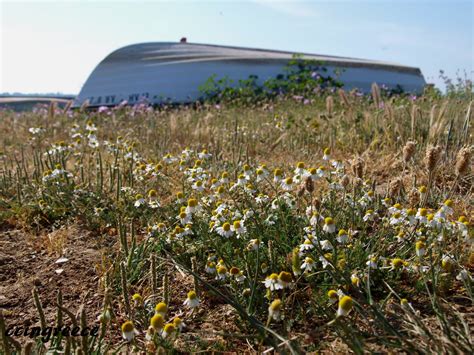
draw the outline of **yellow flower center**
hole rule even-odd
[[[338,303],[339,308],[340,308],[347,312],[348,311],[353,307],[353,301],[351,297],[349,296],[343,296],[339,301],[339,305]]]
[[[280,280],[286,283],[288,283],[292,281],[292,278],[291,273],[283,271],[281,272],[280,272],[279,276],[278,276]]]
[[[155,307],[155,311],[161,313],[166,313],[167,311],[167,307],[166,303],[162,302],[158,303]]]
[[[123,333],[128,333],[133,331],[134,330],[134,326],[132,322],[131,321],[127,321],[123,323],[121,327]]]
[[[160,314],[156,314],[151,318],[150,322],[150,326],[156,330],[162,329],[164,324],[164,319],[162,315]]]
[[[282,306],[282,303],[280,299],[276,299],[273,301],[272,302],[270,306],[270,309],[273,311],[280,311]]]

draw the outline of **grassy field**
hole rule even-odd
[[[20,353],[22,349],[74,351],[81,354],[112,352],[193,352],[204,351],[301,353],[306,352],[344,353],[348,352],[473,353],[473,240],[472,95],[383,96],[375,87],[371,96],[361,96],[341,91],[306,100],[294,96],[256,105],[228,104],[170,108],[123,107],[95,112],[48,107],[26,113],[0,112],[0,294],[2,346],[5,352]],[[99,326],[98,336],[4,336],[11,327]]]

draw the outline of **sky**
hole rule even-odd
[[[210,1],[107,1],[16,1],[0,0],[0,92],[47,93],[58,92],[76,95],[95,66],[111,52],[125,45],[144,42],[177,41],[184,36],[191,42],[241,46],[353,57],[394,62],[406,65],[420,67],[427,81],[444,88],[438,74],[441,69],[451,78],[455,78],[458,72],[472,79],[474,62],[474,0],[390,0],[274,1],[270,0]]]

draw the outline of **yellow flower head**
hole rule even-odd
[[[326,217],[324,221],[324,222],[326,225],[330,225],[334,224],[333,218],[329,217]]]
[[[282,303],[280,299],[275,299],[270,305],[270,307],[269,307],[272,311],[276,312],[280,311],[282,307]]]
[[[193,290],[192,290],[188,292],[187,297],[187,298],[192,300],[197,298],[197,295],[195,291]]]
[[[399,258],[395,258],[391,260],[391,264],[393,268],[397,269],[400,268],[405,265],[405,264],[404,260],[403,260]]]
[[[280,273],[278,277],[279,279],[280,280],[286,283],[290,283],[292,281],[292,277],[291,273],[283,271],[281,272]]]
[[[219,267],[217,269],[217,273],[223,275],[221,274],[226,274],[227,272],[227,268],[223,265],[219,265]]]
[[[297,164],[297,168],[300,169],[304,169],[305,167],[305,163],[303,162],[298,162]]]
[[[232,267],[229,272],[230,272],[231,275],[235,275],[234,276],[239,274],[240,270],[236,267]]]
[[[188,207],[196,207],[198,202],[197,201],[196,199],[192,198],[191,197],[188,201]]]
[[[170,334],[174,332],[175,330],[175,325],[173,323],[169,323],[165,325],[163,330],[164,330],[165,333]]]
[[[340,309],[341,309],[346,312],[348,312],[352,309],[353,305],[353,301],[351,297],[349,296],[343,296],[339,301],[338,305]]]
[[[160,314],[155,314],[150,320],[150,326],[156,330],[160,330],[163,328],[164,324],[164,319],[162,315]]]
[[[132,296],[132,300],[137,303],[140,304],[142,303],[142,296],[140,294],[136,293]]]
[[[418,250],[424,249],[426,245],[425,244],[423,241],[417,241],[415,245],[415,249]]]
[[[134,327],[133,323],[131,321],[127,321],[122,324],[121,329],[123,333],[128,333],[133,332],[135,328]]]
[[[268,277],[267,275],[267,279],[270,279],[275,281],[278,280],[278,274],[274,273],[270,274]]]
[[[155,306],[155,310],[157,313],[166,314],[166,313],[168,309],[166,304],[167,303],[161,302]]]

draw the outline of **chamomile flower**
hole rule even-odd
[[[283,178],[283,171],[281,169],[277,168],[276,168],[273,173],[274,177],[273,180],[275,183],[279,183]]]
[[[388,196],[386,199],[385,197],[382,201],[382,205],[387,208],[389,208],[391,205],[391,200]]]
[[[426,246],[424,242],[422,241],[418,241],[415,243],[415,247],[416,255],[421,258],[422,257],[425,255],[426,251]]]
[[[138,208],[146,204],[146,200],[144,198],[142,194],[138,194],[135,196],[135,200],[134,205],[137,209]]]
[[[261,182],[261,181],[265,180],[265,179],[268,174],[269,173],[260,168],[259,167],[256,171],[256,180],[257,182]]]
[[[300,251],[301,252],[305,252],[310,250],[314,248],[314,244],[313,243],[310,239],[306,239],[302,245],[301,243],[299,247]]]
[[[195,213],[198,207],[198,201],[196,199],[192,198],[191,197],[188,201],[187,205],[186,210],[185,212],[190,214]]]
[[[219,265],[217,268],[217,274],[216,279],[222,281],[226,279],[227,278],[227,274],[228,272],[227,267],[223,265]]]
[[[174,334],[176,330],[175,326],[173,323],[169,323],[165,325],[161,334],[163,338],[166,338]]]
[[[319,242],[321,249],[325,251],[329,251],[334,249],[333,245],[332,244],[329,240],[323,240]]]
[[[295,175],[299,175],[302,176],[306,173],[305,164],[304,162],[298,162],[294,171]]]
[[[301,265],[301,269],[304,270],[305,273],[309,272],[313,271],[312,270],[315,266],[315,260],[310,257],[306,257],[304,260],[303,264]]]
[[[395,237],[399,243],[404,242],[406,238],[405,232],[403,231],[399,231],[397,235]]]
[[[155,307],[155,314],[159,314],[160,315],[164,318],[165,317],[168,310],[167,304],[164,302],[159,302]]]
[[[220,235],[226,238],[227,238],[231,237],[234,233],[233,229],[232,231],[231,225],[229,222],[225,222],[220,226],[216,228],[216,232]]]
[[[442,258],[441,263],[442,268],[447,272],[452,272],[455,266],[455,261],[452,256],[448,255],[444,255]]]
[[[186,212],[186,208],[184,208],[177,217],[177,218],[183,226],[187,225],[187,224],[191,223],[192,219],[192,215],[187,213]]]
[[[373,255],[369,255],[369,258],[366,264],[370,269],[377,269],[378,267],[377,262],[377,258]]]
[[[391,265],[391,269],[393,270],[397,270],[403,268],[406,264],[406,263],[403,259],[399,258],[393,258],[390,263]]]
[[[204,182],[200,180],[196,180],[192,186],[192,189],[197,191],[200,192],[204,191],[205,187],[205,186]]]
[[[330,259],[332,258],[332,254],[331,253],[327,253],[319,257],[319,261],[321,261],[323,269],[331,265]]]
[[[364,216],[363,219],[364,222],[372,221],[374,217],[374,211],[370,209],[366,211]]]
[[[274,300],[273,300],[268,309],[270,318],[275,320],[279,320],[280,318],[281,311],[282,307],[282,303],[280,299],[276,299]]]
[[[161,331],[164,325],[164,317],[160,314],[155,314],[150,320],[150,327],[151,327],[157,332]]]
[[[333,304],[337,302],[339,298],[339,294],[334,290],[329,290],[327,294],[328,296],[329,303]]]
[[[179,329],[177,330],[182,331],[184,329],[185,325],[185,324],[180,317],[175,317],[172,322],[176,329]]]
[[[289,177],[281,181],[281,186],[283,190],[287,191],[291,191],[293,189],[294,185],[294,183],[293,178]]]
[[[402,208],[401,204],[397,203],[395,204],[391,207],[388,210],[390,214],[400,213],[402,212]]]
[[[237,220],[235,221],[234,221],[231,227],[231,230],[237,234],[237,237],[244,235],[246,232],[247,231],[242,221],[238,220]]]
[[[322,178],[326,175],[325,168],[324,166],[319,166],[316,171],[316,173],[318,176],[318,177]]]
[[[175,203],[178,204],[183,204],[181,203],[185,202],[184,193],[180,191],[176,193],[176,198]]]
[[[317,169],[313,167],[314,168],[309,168],[305,174],[304,177],[308,177],[313,181],[315,181],[319,179],[319,175],[317,173]]]
[[[403,214],[406,216],[406,219],[409,225],[415,225],[417,222],[416,213],[417,213],[415,209],[411,208],[410,208],[403,212]]]
[[[162,161],[166,163],[166,164],[170,164],[177,160],[177,159],[172,156],[172,155],[168,153],[168,154],[165,155],[162,159]]]
[[[247,246],[247,250],[252,251],[254,251],[260,248],[261,244],[260,240],[258,239],[251,239],[248,244]]]
[[[412,305],[406,298],[402,298],[400,301],[400,305],[402,309],[406,311],[413,312],[414,310],[413,306]]]
[[[427,187],[423,185],[419,187],[418,190],[420,197],[420,199],[422,202],[425,198],[427,191]]]
[[[343,229],[340,229],[336,238],[338,242],[342,244],[346,244],[349,240],[349,237],[347,231]]]
[[[337,317],[340,317],[347,316],[353,307],[353,301],[351,297],[349,296],[343,296],[343,297],[339,299],[337,314]]]
[[[467,237],[468,235],[468,227],[469,223],[466,217],[464,216],[460,216],[458,220],[456,222],[456,226],[459,231],[460,231],[462,236]]]
[[[217,273],[216,272],[216,266],[215,262],[211,261],[209,261],[206,263],[205,272],[211,274]]]
[[[391,225],[395,225],[399,224],[404,221],[402,220],[404,219],[401,213],[402,212],[397,212],[393,213],[389,221],[389,222]]]
[[[334,221],[331,217],[326,217],[324,221],[323,230],[324,232],[329,233],[334,233],[336,229],[336,227]]]
[[[427,218],[428,212],[426,208],[419,208],[416,214],[416,217],[415,217],[419,222],[424,224],[428,222]]]
[[[137,333],[138,335],[138,332],[131,321],[126,321],[121,325],[122,336],[127,342],[131,342],[134,338]]]
[[[196,292],[193,290],[192,290],[188,292],[187,297],[183,304],[189,308],[193,310],[197,307],[199,306],[200,302],[199,298],[197,296]]]
[[[136,293],[132,296],[132,300],[133,302],[135,307],[141,307],[143,304],[143,300],[141,295],[137,293]]]
[[[206,149],[204,149],[199,153],[198,154],[198,158],[203,160],[208,159],[213,155],[209,153],[208,152]]]
[[[330,148],[325,148],[323,152],[323,160],[328,161],[330,160]]]
[[[354,287],[359,287],[360,285],[360,280],[359,276],[355,273],[354,272],[351,276],[351,282]]]
[[[278,274],[274,273],[273,273],[266,277],[267,278],[263,282],[266,288],[270,289],[270,291],[278,290],[283,288],[280,284]]]
[[[449,199],[445,201],[440,209],[445,216],[447,215],[448,216],[454,213],[452,206],[453,208],[453,201]]]

